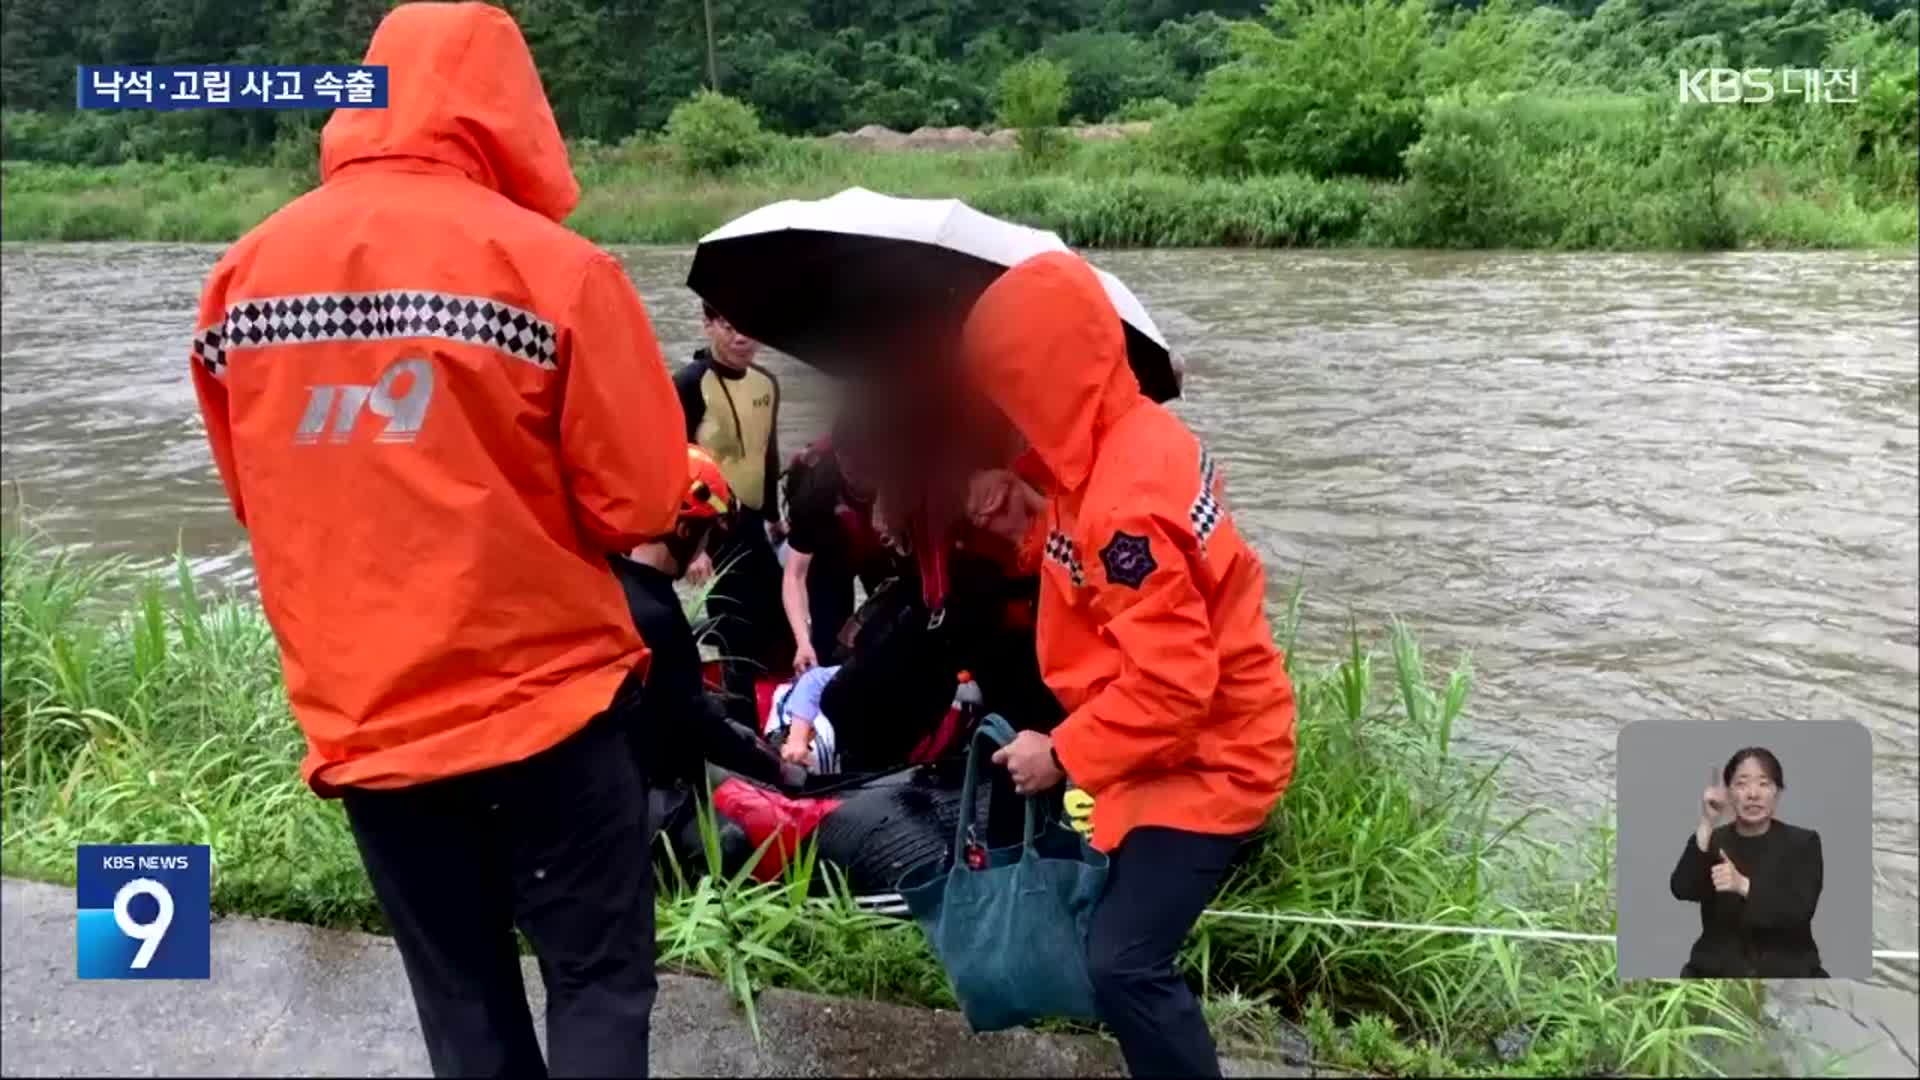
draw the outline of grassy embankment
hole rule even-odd
[[[1285,174],[1233,178],[1186,175],[1149,139],[1079,145],[1041,167],[1005,150],[864,150],[813,140],[778,139],[754,162],[717,175],[687,168],[657,139],[575,148],[574,163],[585,193],[569,224],[598,243],[690,243],[733,216],[777,199],[819,197],[855,184],[895,195],[959,197],[984,211],[1055,231],[1075,247],[1458,247],[1564,249],[1864,248],[1910,245],[1920,233],[1920,220],[1911,196],[1809,165],[1770,164],[1764,154],[1738,166],[1700,156],[1683,136],[1653,128],[1643,101],[1625,99],[1582,103],[1519,100],[1437,118],[1433,143],[1418,156],[1410,179],[1392,182]],[[177,159],[91,166],[5,161],[0,238],[20,241],[231,241],[314,182],[312,165],[254,165]]]
[[[218,910],[379,931],[383,924],[338,805],[313,798],[296,779],[302,743],[289,716],[272,636],[252,595],[213,596],[185,571],[149,576],[121,563],[82,560],[16,528],[4,540],[0,691],[4,691],[4,872],[68,884],[78,842],[206,842],[215,851],[214,904]],[[1354,1069],[1422,1075],[1697,1075],[1719,1069],[1763,1034],[1757,984],[1662,982],[1617,985],[1611,946],[1337,929],[1318,925],[1204,920],[1183,955],[1218,1029],[1255,1043],[1273,1040],[1283,1020],[1304,1026],[1319,1059]],[[1261,853],[1230,883],[1216,907],[1453,924],[1603,930],[1612,926],[1610,831],[1600,826],[1575,845],[1539,838],[1533,815],[1496,821],[1496,764],[1467,762],[1454,745],[1470,683],[1464,666],[1433,684],[1412,637],[1396,626],[1382,673],[1356,636],[1333,662],[1311,664],[1289,649],[1301,703],[1298,775]],[[808,889],[805,860],[784,884],[710,880],[668,887],[660,902],[661,964],[728,979],[749,1009],[754,988],[773,985],[950,1008],[953,1000],[917,929]],[[1280,629],[1292,643],[1297,603]]]

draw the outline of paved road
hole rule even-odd
[[[221,919],[212,928],[212,979],[204,982],[80,981],[75,975],[74,896],[69,888],[7,879],[0,886],[0,1068],[6,1076],[150,1075],[371,1076],[426,1075],[428,1067],[399,958],[389,939],[263,920]],[[1100,1077],[1125,1075],[1116,1051],[1106,1040],[1016,1032],[975,1036],[957,1014],[768,990],[757,1000],[763,1038],[757,1045],[741,1011],[725,988],[706,980],[664,975],[653,1021],[651,1065],[654,1076],[723,1076]],[[1304,1071],[1248,1061],[1229,1061],[1229,1076],[1306,1075]],[[529,957],[525,975],[536,1017],[544,1006],[537,968]]]

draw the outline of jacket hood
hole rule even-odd
[[[985,291],[968,317],[963,337],[964,364],[977,389],[1000,410],[1025,439],[1061,493],[1077,491],[1087,482],[1099,436],[1130,407],[1146,399],[1128,362],[1123,323],[1092,268],[1076,254],[1051,251],[1028,259],[1008,270]]]
[[[321,175],[324,182],[350,164],[385,159],[420,159],[455,168],[473,180],[552,220],[561,222],[578,203],[579,187],[529,48],[508,12],[483,3],[407,3],[393,9],[376,29],[363,63],[388,67],[389,103],[387,109],[337,109],[322,132]]]

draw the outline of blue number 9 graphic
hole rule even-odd
[[[127,937],[143,943],[130,965],[133,970],[143,970],[148,966],[166,934],[174,915],[174,902],[170,891],[160,882],[147,878],[139,878],[126,882],[118,891],[114,899],[113,912],[116,924]],[[157,902],[159,910],[153,921],[144,924],[133,921],[129,908],[132,898],[142,895],[152,896]]]

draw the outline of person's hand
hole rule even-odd
[[[993,763],[1005,766],[1014,782],[1015,791],[1022,796],[1034,795],[1052,788],[1064,780],[1064,775],[1054,762],[1050,737],[1034,731],[1025,731],[1017,734],[1012,741],[993,755]]]
[[[1710,766],[1708,784],[1703,793],[1701,804],[1701,821],[1716,826],[1728,805],[1728,793],[1720,777],[1719,772]]]
[[[687,580],[692,584],[697,586],[702,585],[713,576],[713,568],[711,558],[709,554],[703,551],[690,562],[686,574]]]
[[[811,729],[797,724],[790,729],[779,754],[784,762],[797,765],[807,765],[811,763],[812,754],[811,743]]]
[[[1713,866],[1711,872],[1713,883],[1717,891],[1735,893],[1743,897],[1748,894],[1750,881],[1731,860],[1724,848],[1720,853],[1720,861]]]
[[[992,469],[975,473],[969,478],[966,509],[969,519],[976,527],[1015,544],[1022,542],[1033,520],[1045,508],[1044,498],[1010,470]]]
[[[783,762],[804,767],[811,764],[812,753],[810,747],[790,737],[783,745],[780,751],[780,756]]]
[[[819,665],[819,661],[816,651],[810,642],[804,640],[797,646],[793,661],[793,670],[795,674],[801,674]]]

